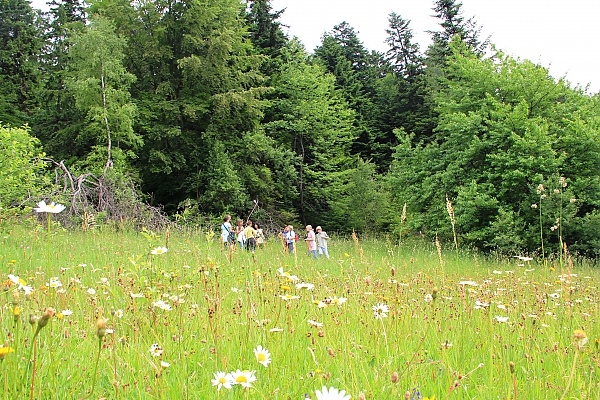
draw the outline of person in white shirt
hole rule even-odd
[[[319,255],[324,255],[328,260],[330,257],[328,251],[327,240],[328,242],[329,237],[325,231],[323,231],[321,226],[317,226],[315,230],[316,230],[316,235],[318,251]]]

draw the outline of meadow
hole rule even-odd
[[[297,255],[284,254],[276,237],[254,253],[224,250],[218,235],[209,232],[101,230],[71,231],[33,219],[27,223],[2,222],[0,228],[2,287],[0,373],[4,399],[305,399],[518,399],[600,399],[599,375],[598,271],[590,265],[571,262],[568,257],[548,260],[496,259],[413,238],[404,243],[334,237],[330,244],[331,259],[313,259],[304,254],[304,243],[299,243]]]

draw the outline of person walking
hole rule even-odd
[[[256,248],[256,232],[251,221],[247,221],[246,226],[246,227],[243,231],[244,236],[246,241],[246,249],[251,252],[254,253]]]
[[[256,232],[256,241],[257,247],[265,247],[265,238],[263,230],[260,227],[258,223],[254,223],[254,228]]]
[[[222,233],[221,231],[221,236],[224,247],[226,247],[232,245],[235,239],[234,240],[235,236],[232,233],[231,217],[230,215],[226,215],[223,220],[223,223],[221,227]]]
[[[293,229],[293,225],[288,225],[284,228],[283,235],[283,239],[287,245],[287,249],[290,254],[293,254],[295,249],[295,239],[296,235]]]
[[[307,225],[306,228],[307,233],[307,237],[305,239],[307,246],[309,255],[312,255],[315,259],[318,258],[317,253],[317,247],[316,236],[314,231],[311,225]]]
[[[318,253],[320,255],[324,255],[328,260],[330,257],[328,251],[328,247],[327,242],[330,238],[329,237],[325,231],[323,231],[321,226],[317,226],[316,229],[316,237],[317,241]]]
[[[243,221],[242,219],[238,219],[237,221],[235,234],[236,233],[237,240],[240,249],[244,249],[244,247],[246,239],[244,235],[244,230]]]

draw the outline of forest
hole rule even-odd
[[[225,214],[244,216],[259,206],[254,218],[283,225],[289,223],[321,225],[329,232],[359,232],[399,238],[420,234],[462,247],[512,255],[560,252],[566,245],[571,253],[593,258],[600,256],[600,111],[598,94],[550,75],[546,67],[509,56],[480,34],[481,29],[458,0],[431,0],[432,11],[440,23],[437,30],[430,32],[432,43],[424,50],[415,42],[410,22],[394,11],[389,13],[385,53],[366,49],[355,29],[343,20],[324,35],[318,47],[307,50],[298,39],[285,35],[280,19],[285,10],[273,10],[270,0],[94,0],[84,4],[78,0],[51,0],[48,11],[35,10],[27,0],[0,0],[0,214],[7,215],[46,199],[67,203],[71,218],[118,219],[152,206],[180,224],[219,220]]]

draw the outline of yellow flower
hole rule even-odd
[[[5,347],[0,347],[0,360],[3,360],[5,356],[6,355],[10,353],[14,352],[14,349],[10,347],[4,346]]]

